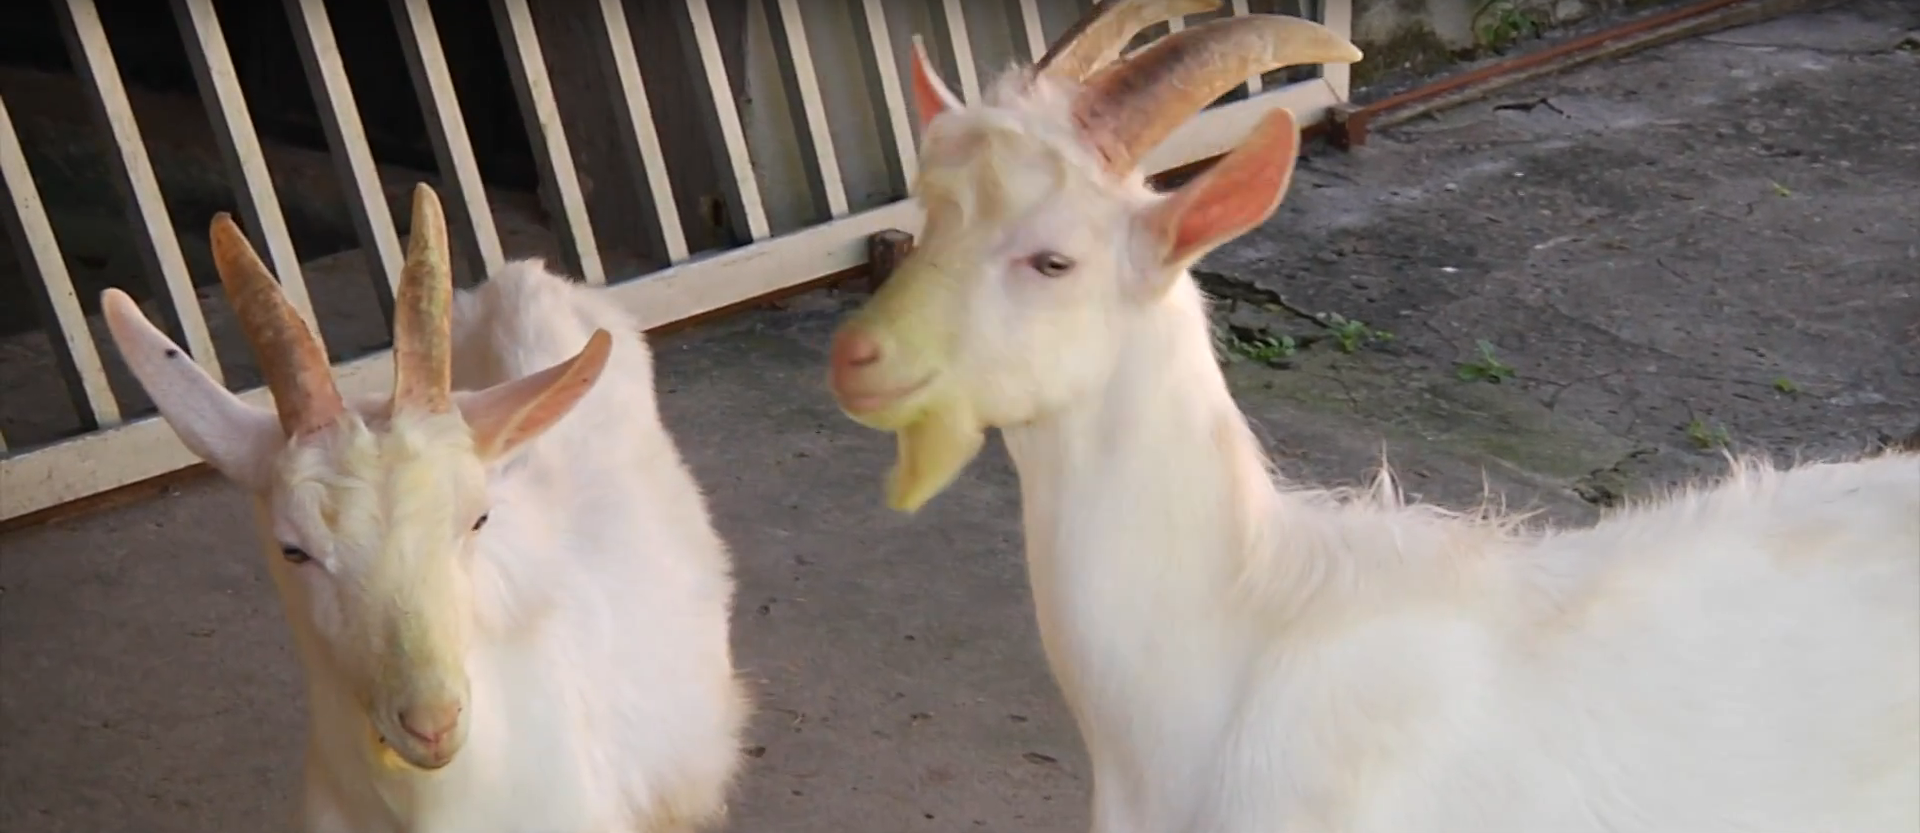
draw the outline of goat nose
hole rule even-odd
[[[881,347],[877,340],[857,329],[847,329],[836,334],[831,347],[829,361],[835,369],[847,369],[858,368],[873,364],[881,358]]]
[[[413,737],[427,744],[437,744],[457,727],[462,708],[456,703],[410,706],[400,711],[399,721],[403,729]]]

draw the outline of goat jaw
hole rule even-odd
[[[906,513],[916,512],[953,482],[985,445],[985,427],[963,400],[950,399],[924,409],[917,419],[896,430],[896,461],[886,483],[886,500],[889,508]]]

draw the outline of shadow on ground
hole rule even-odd
[[[1325,152],[1306,163],[1280,216],[1206,262],[1237,389],[1289,476],[1344,484],[1363,479],[1385,449],[1413,493],[1454,506],[1478,501],[1484,488],[1564,522],[1587,520],[1622,497],[1715,470],[1720,449],[1826,455],[1859,452],[1920,423],[1920,67],[1912,37],[1920,12],[1891,0],[1868,1],[1689,42],[1550,79],[1390,132],[1351,157]],[[739,557],[737,646],[760,703],[732,829],[793,832],[1084,830],[1085,762],[1037,647],[1020,555],[1014,479],[997,447],[952,491],[911,521],[879,508],[889,441],[841,418],[822,389],[822,343],[845,298],[820,295],[657,344],[662,403]],[[300,725],[296,669],[271,590],[250,550],[246,507],[226,487],[204,482],[163,499],[0,541],[0,829],[40,832],[281,830],[296,790]]]

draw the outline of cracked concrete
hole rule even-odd
[[[1920,425],[1920,55],[1901,45],[1920,11],[1896,0],[1860,0],[1834,9],[1682,43],[1515,88],[1496,98],[1385,131],[1354,155],[1315,151],[1274,222],[1209,258],[1225,323],[1244,335],[1320,336],[1291,356],[1228,365],[1243,404],[1289,477],[1344,484],[1363,479],[1385,449],[1411,492],[1452,506],[1478,501],[1483,488],[1565,523],[1591,519],[1602,505],[1720,467],[1696,437],[1775,455],[1857,453]],[[760,706],[731,831],[1083,831],[1086,764],[1037,645],[1020,553],[1015,483],[997,444],[955,488],[913,519],[881,510],[878,484],[892,453],[887,439],[844,420],[821,388],[822,346],[835,317],[855,299],[824,292],[657,343],[662,405],[739,559],[735,644]],[[270,586],[250,552],[247,508],[227,487],[206,481],[159,500],[0,539],[0,829],[40,832],[283,830],[298,780],[298,676]],[[1343,353],[1325,327],[1287,309],[1359,320],[1394,337]],[[1497,384],[1458,377],[1484,339],[1516,375]]]

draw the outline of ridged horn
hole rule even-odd
[[[210,242],[217,273],[242,330],[256,356],[284,430],[289,437],[302,436],[329,425],[345,410],[343,401],[332,377],[329,360],[308,326],[282,292],[278,282],[228,213],[218,212],[210,223]]]
[[[1221,19],[1168,35],[1087,79],[1075,103],[1075,114],[1090,143],[1102,154],[1111,172],[1129,172],[1175,129],[1213,101],[1255,75],[1288,66],[1329,63],[1350,63],[1360,60],[1363,53],[1344,38],[1320,24],[1296,17],[1264,14]]]
[[[1035,74],[1044,73],[1078,82],[1114,60],[1125,45],[1142,30],[1178,17],[1209,12],[1219,8],[1221,0],[1099,0],[1091,10],[1065,31],[1034,66]]]
[[[413,193],[411,226],[405,263],[396,289],[393,352],[395,374],[393,404],[396,411],[404,406],[442,413],[451,407],[451,313],[453,290],[448,252],[446,224],[440,201],[431,186],[417,183]]]

